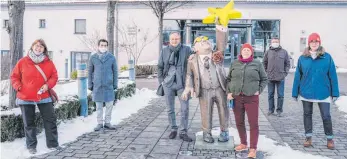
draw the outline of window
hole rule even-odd
[[[269,48],[271,41],[272,38],[276,37],[280,38],[280,21],[278,20],[252,20],[252,44],[254,48],[255,52],[255,57],[263,57],[265,51]]]
[[[86,34],[86,19],[75,19],[75,34]]]
[[[78,62],[79,63],[86,63],[88,66],[90,55],[92,54],[89,52],[71,52],[71,71],[72,71],[76,70]]]
[[[7,28],[9,24],[9,20],[4,20],[3,23],[3,28]]]
[[[45,19],[39,19],[39,28],[46,28],[46,23]]]

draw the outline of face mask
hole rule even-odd
[[[279,43],[273,43],[270,45],[274,48],[278,48],[279,47]]]
[[[107,50],[107,48],[101,47],[100,46],[99,50],[101,53],[105,53]]]

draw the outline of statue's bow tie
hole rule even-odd
[[[204,60],[204,67],[208,69],[209,69],[209,59],[211,59],[207,56],[205,56],[203,60]]]

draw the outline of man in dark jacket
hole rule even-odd
[[[187,71],[187,63],[188,59],[192,52],[190,47],[182,45],[180,39],[180,35],[178,32],[170,33],[170,46],[163,48],[158,61],[158,74],[159,84],[163,85],[165,97],[168,113],[168,117],[171,128],[171,132],[169,136],[170,139],[174,139],[176,137],[178,128],[176,124],[175,103],[175,96],[178,95],[181,106],[181,127],[179,137],[185,141],[191,142],[192,140],[187,134],[188,124],[189,106],[189,102],[181,99],[181,96],[184,90],[186,73]]]
[[[265,70],[266,70],[269,82],[268,83],[268,94],[269,110],[268,115],[272,115],[274,113],[275,107],[274,102],[274,98],[275,86],[277,89],[277,97],[278,95],[277,103],[277,107],[276,111],[278,116],[280,117],[283,111],[284,92],[284,88],[285,78],[287,75],[289,71],[290,67],[290,60],[287,51],[280,46],[280,40],[277,38],[273,38],[271,41],[271,45],[269,50],[266,51],[263,62]]]

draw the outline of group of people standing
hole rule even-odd
[[[26,146],[30,154],[37,154],[37,144],[35,118],[35,111],[37,105],[43,120],[46,138],[46,144],[49,149],[56,150],[60,150],[63,148],[59,146],[58,140],[57,119],[54,108],[54,102],[52,94],[50,90],[57,84],[58,78],[56,67],[48,55],[48,49],[44,40],[38,39],[33,42],[26,56],[19,60],[11,73],[11,83],[13,87],[17,92],[16,97],[16,103],[20,108],[22,113],[25,137],[26,137]],[[92,100],[96,103],[97,117],[97,125],[94,130],[98,131],[102,129],[114,130],[116,129],[111,123],[112,109],[114,105],[116,91],[118,87],[118,69],[116,60],[113,54],[112,54],[107,51],[108,45],[108,41],[104,39],[100,39],[98,42],[98,51],[91,56],[88,66],[88,89],[92,91]],[[104,103],[105,103],[106,111],[104,114],[103,109]]]
[[[281,47],[279,38],[272,38],[270,49],[265,54],[263,63],[254,59],[254,50],[250,44],[243,44],[238,59],[231,64],[227,78],[225,95],[228,100],[234,100],[233,110],[241,144],[235,147],[236,152],[248,149],[247,136],[245,125],[245,114],[247,114],[250,127],[250,146],[249,157],[255,158],[259,133],[258,119],[259,113],[259,96],[268,85],[268,98],[269,106],[268,115],[273,115],[275,110],[274,97],[275,88],[277,88],[277,116],[282,117],[285,79],[289,72],[290,64],[288,52]],[[54,104],[49,90],[57,84],[58,76],[54,63],[49,59],[47,46],[42,38],[34,41],[26,56],[18,61],[11,74],[11,84],[17,92],[16,104],[21,108],[23,118],[26,143],[29,152],[33,154],[37,152],[36,148],[37,144],[35,120],[35,109],[37,104],[43,119],[46,138],[46,143],[48,148],[60,150],[61,148],[58,143],[57,120],[54,110]],[[307,40],[309,45],[300,57],[297,64],[292,92],[292,98],[302,101],[304,116],[305,139],[304,146],[308,147],[312,145],[312,123],[313,103],[318,103],[324,126],[324,130],[327,140],[328,149],[334,149],[332,123],[330,113],[330,107],[332,102],[336,101],[339,96],[338,80],[334,62],[330,54],[326,52],[322,46],[320,36],[316,33],[312,33]],[[158,78],[163,87],[168,108],[168,118],[171,128],[170,139],[174,139],[177,135],[178,127],[176,123],[175,102],[175,96],[178,96],[181,106],[180,113],[181,113],[179,138],[190,143],[193,139],[188,136],[189,101],[181,98],[186,83],[187,61],[190,55],[194,53],[190,47],[181,44],[179,32],[170,34],[170,45],[162,50],[158,64]],[[97,125],[94,130],[98,131],[104,129],[116,130],[111,123],[112,109],[114,105],[115,95],[118,85],[118,69],[115,57],[107,51],[108,41],[101,39],[98,43],[99,51],[91,56],[88,67],[88,89],[92,91],[93,100],[96,104],[97,114]],[[102,111],[105,102],[106,112]]]
[[[242,45],[240,54],[237,59],[231,64],[227,78],[227,89],[224,93],[228,100],[234,100],[234,106],[233,111],[241,143],[235,147],[235,151],[242,151],[248,149],[247,136],[245,125],[245,114],[247,114],[250,127],[250,148],[248,157],[255,158],[259,133],[259,127],[258,123],[259,113],[259,96],[267,85],[268,89],[268,100],[269,106],[267,115],[274,115],[276,109],[276,116],[281,117],[283,112],[285,81],[290,69],[290,58],[286,50],[281,47],[279,38],[272,38],[270,49],[265,52],[263,62],[254,59],[254,51],[251,45],[246,43]],[[292,95],[295,101],[299,100],[303,103],[305,137],[304,146],[308,147],[312,145],[312,123],[313,103],[318,103],[322,118],[327,141],[327,148],[334,149],[333,134],[330,112],[330,104],[339,97],[338,82],[336,70],[333,59],[330,54],[326,52],[322,46],[320,37],[316,32],[308,36],[308,46],[298,60],[293,84]],[[190,48],[181,44],[179,33],[175,32],[170,34],[170,43],[168,47],[163,48],[158,63],[158,74],[159,84],[163,84],[165,97],[168,108],[168,118],[171,128],[170,139],[176,138],[178,127],[176,123],[175,102],[175,96],[178,96],[181,106],[180,110],[181,118],[181,123],[180,138],[189,142],[193,140],[187,134],[188,126],[189,104],[188,100],[182,100],[181,96],[184,89],[188,59],[190,55],[195,53]],[[277,110],[275,105],[274,98],[275,90],[277,90]]]

